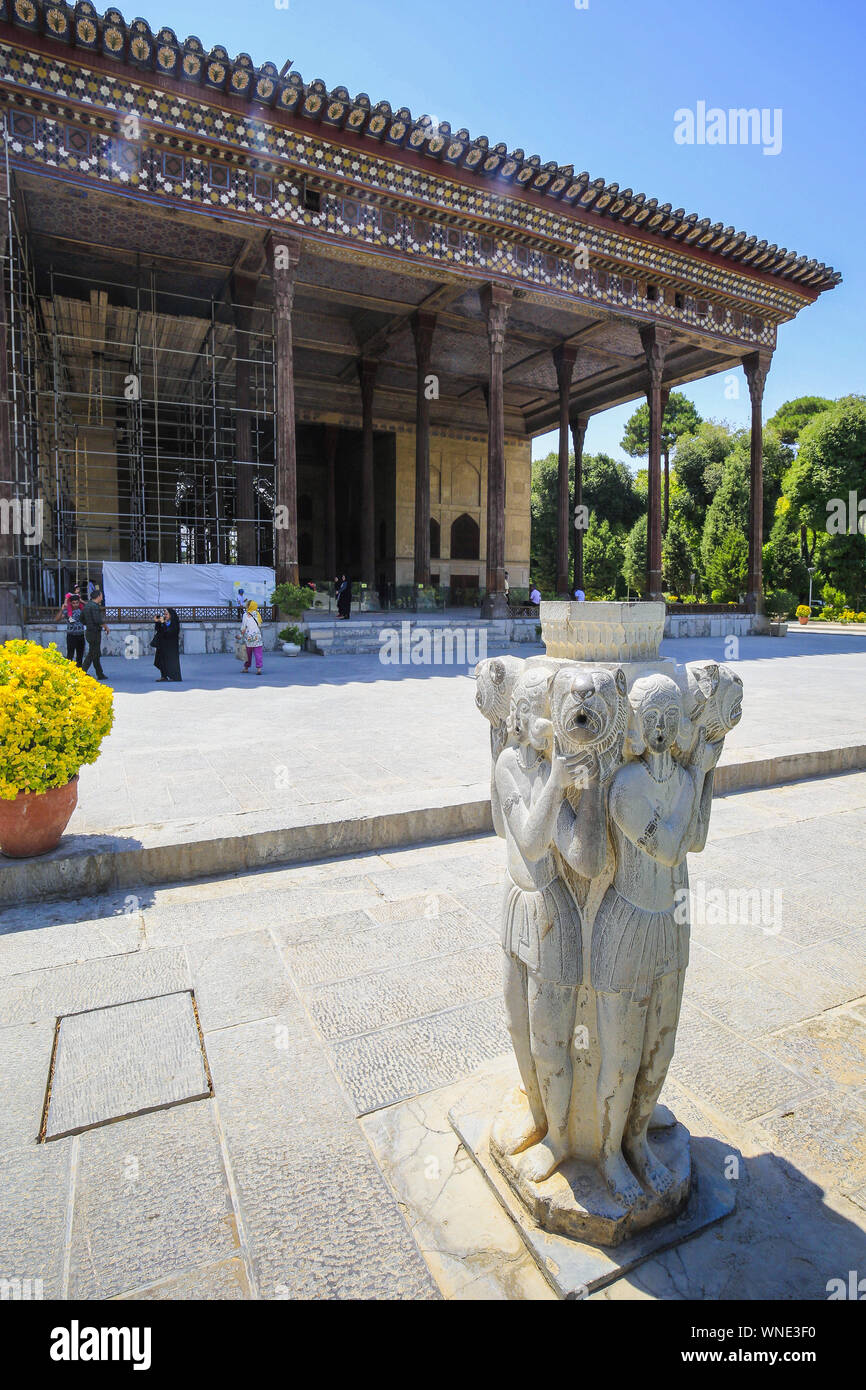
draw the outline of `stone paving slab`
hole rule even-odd
[[[187,657],[183,685],[154,685],[149,663],[108,658],[117,720],[96,764],[82,769],[78,805],[60,850],[30,864],[0,863],[0,903],[53,894],[80,895],[140,883],[226,872],[450,835],[489,830],[488,733],[474,706],[472,676],[458,667],[383,667],[375,656],[322,659],[307,655],[293,662],[269,657],[267,673],[253,686],[244,683],[231,656]],[[733,665],[749,689],[742,723],[729,735],[715,781],[719,792],[843,770],[866,764],[866,708],[861,696],[866,675],[866,642],[859,633],[828,634],[805,630],[785,639],[743,638]],[[680,661],[727,657],[722,639],[664,641],[661,652]],[[387,741],[374,746],[354,736],[357,728],[387,730]],[[826,731],[826,690],[833,685],[833,726]],[[434,728],[448,728],[447,748],[429,734]],[[298,759],[298,729],[303,730],[303,758]],[[269,729],[264,757],[261,730]]]
[[[207,1096],[210,1090],[191,993],[185,992],[60,1017],[45,1132],[47,1141],[113,1120]]]
[[[485,1215],[453,1245],[438,1243],[428,1215],[407,1225],[395,1172],[380,1167],[379,1126],[404,1106],[431,1134],[429,1155],[446,1164],[441,1094],[509,1053],[498,977],[461,1004],[452,997],[467,960],[495,946],[504,847],[488,835],[188,883],[177,882],[4,912],[0,936],[13,949],[0,988],[0,1036],[7,1060],[0,1139],[0,1272],[42,1278],[58,1296],[235,1297],[424,1297],[538,1297],[538,1282],[509,1237],[484,1244]],[[781,933],[743,921],[730,933],[707,922],[696,933],[677,1052],[663,1098],[692,1132],[742,1155],[738,1209],[722,1226],[652,1259],[596,1297],[826,1297],[826,1279],[866,1265],[866,1171],[864,1167],[866,992],[860,971],[866,939],[854,853],[830,857],[824,845],[857,846],[856,828],[866,821],[866,774],[845,777],[720,798],[707,851],[692,859],[691,886],[745,889],[767,880],[783,889]],[[111,1006],[188,988],[199,993],[215,1096],[38,1145],[36,1141],[57,1014]],[[451,1158],[461,1166],[459,1183],[440,1168],[448,1194],[472,1202],[470,1160],[451,1135]],[[89,955],[82,965],[64,959],[78,926]],[[308,1008],[313,997],[327,1001],[319,1030]],[[54,938],[58,964],[40,943]]]
[[[71,1141],[78,1147],[69,1259],[69,1298],[104,1299],[201,1264],[211,1263],[239,1254],[238,1218],[224,1169],[220,1139],[212,1104],[204,1101],[129,1119],[89,1131]]]

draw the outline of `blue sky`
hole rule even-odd
[[[842,271],[843,283],[782,328],[765,395],[765,415],[787,399],[804,394],[838,395],[866,390],[864,235],[865,80],[862,67],[866,22],[861,0],[728,0],[720,6],[701,0],[590,0],[583,10],[572,0],[413,0],[288,0],[288,8],[277,8],[276,0],[251,0],[230,6],[223,0],[146,0],[141,9],[154,29],[168,23],[181,38],[195,33],[207,47],[220,42],[232,55],[246,50],[255,62],[291,60],[307,82],[314,78],[446,120],[471,131],[590,173],[825,262]],[[676,144],[673,112],[701,101],[712,107],[779,108],[782,113],[782,148],[777,155],[764,155],[760,146]],[[739,399],[726,398],[724,376],[686,388],[703,416],[747,424],[748,394],[740,371]],[[631,405],[592,418],[585,448],[619,454],[618,445]],[[535,456],[556,445],[552,435],[535,442]]]

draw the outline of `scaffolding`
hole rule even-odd
[[[100,280],[56,264],[35,264],[16,214],[14,190],[7,173],[4,213],[8,230],[2,270],[7,319],[8,401],[16,497],[42,500],[43,526],[39,545],[16,538],[15,564],[24,603],[30,609],[57,605],[71,582],[95,578],[105,559],[166,562],[273,564],[275,464],[274,338],[271,309],[260,305],[246,309],[243,330],[238,327],[226,284],[208,296],[177,285],[177,272],[158,272],[138,256],[132,264],[119,261],[114,277]]]

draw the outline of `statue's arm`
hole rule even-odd
[[[592,879],[602,873],[607,857],[607,831],[605,790],[598,780],[592,780],[581,790],[576,811],[567,800],[563,801],[558,817],[555,836],[557,847],[568,864],[580,876]]]
[[[668,867],[676,867],[684,859],[693,836],[699,798],[694,793],[679,803],[667,819],[659,816],[631,769],[627,768],[615,778],[610,798],[610,815],[626,838],[658,862]]]
[[[556,775],[551,771],[541,792],[532,806],[526,807],[508,766],[507,751],[497,761],[494,777],[503,813],[517,846],[527,860],[534,862],[542,858],[549,850],[553,839],[557,817],[564,793],[561,769]]]

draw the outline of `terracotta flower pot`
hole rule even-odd
[[[807,625],[810,618],[801,616],[798,620],[801,625]]]
[[[0,800],[0,850],[6,856],[20,858],[44,854],[56,848],[77,804],[78,774],[65,785],[41,793],[19,793],[14,800]]]

